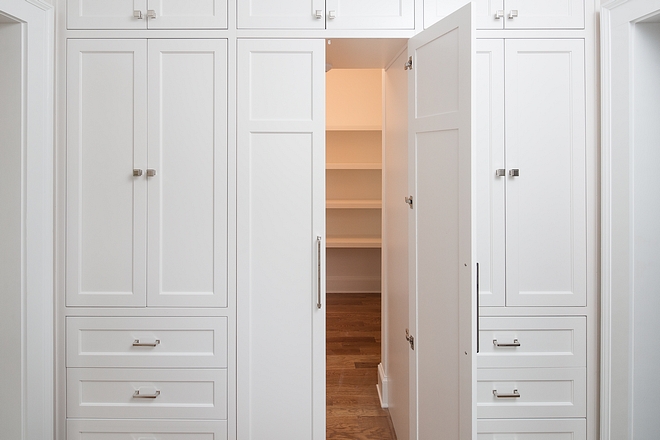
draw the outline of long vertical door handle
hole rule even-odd
[[[322,244],[322,240],[321,236],[317,236],[317,307],[319,310],[322,306],[322,290],[321,285],[322,287],[321,276],[321,258]]]
[[[476,263],[476,339],[476,352],[479,353],[480,349],[479,336],[480,326],[479,319],[480,315],[479,306],[480,284],[479,280],[480,276],[479,269],[479,263]]]

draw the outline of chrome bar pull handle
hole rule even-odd
[[[517,389],[514,389],[512,393],[510,394],[499,394],[497,390],[493,390],[493,395],[497,398],[520,398],[521,396]]]
[[[133,172],[133,176],[135,177],[139,177],[143,175],[143,170],[141,169],[134,169]]]
[[[321,267],[322,243],[322,239],[321,235],[316,237],[317,247],[317,308],[320,309],[322,308],[322,290]]]
[[[157,339],[153,342],[142,342],[138,339],[134,339],[132,346],[137,347],[155,347],[159,345],[161,341]]]
[[[504,169],[496,169],[496,173],[495,173],[497,177],[504,177],[506,174],[506,170]]]
[[[510,169],[509,172],[509,176],[514,177],[519,177],[520,175],[520,170],[518,169]]]
[[[134,398],[154,399],[158,397],[161,393],[160,390],[156,390],[152,393],[146,393],[142,394],[139,389],[137,390],[136,390],[132,396]]]
[[[521,345],[518,339],[516,338],[514,338],[512,343],[501,343],[496,340],[498,339],[493,339],[493,344],[497,347],[520,347]]]

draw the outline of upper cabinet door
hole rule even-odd
[[[494,19],[497,12],[504,9],[503,5],[505,0],[474,0],[473,2],[475,9],[475,17],[476,27],[480,29],[485,28],[489,28],[500,29],[504,27],[503,19]],[[465,4],[469,0],[424,0],[424,28],[427,28],[439,20],[445,17],[457,9]]]
[[[149,215],[148,234],[148,290],[147,305],[152,306],[203,307],[225,307],[227,303],[227,74],[227,40],[149,40],[149,163],[147,175]]]
[[[325,439],[325,246],[325,40],[238,40],[237,141],[237,299],[238,419],[238,438],[258,440],[283,439]]]
[[[67,52],[67,184],[66,302],[67,306],[144,306],[146,289],[146,181],[145,170],[147,166],[147,86],[146,41],[124,40],[68,40]]]
[[[584,28],[584,13],[585,7],[584,0],[547,0],[543,1],[511,0],[505,0],[504,19],[506,29],[555,29]]]
[[[147,0],[67,0],[67,27],[71,29],[147,29]]]
[[[67,0],[67,28],[72,29],[196,29],[202,28],[215,29],[227,29],[227,0],[111,0]]]
[[[238,18],[238,28],[253,29],[325,29],[325,0],[319,0],[237,0]]]
[[[327,29],[414,29],[414,0],[381,0],[377,2],[369,0],[326,0],[327,13],[326,11]]]
[[[148,25],[149,29],[227,29],[227,0],[148,0]]]
[[[585,149],[584,40],[506,40],[505,62],[506,66],[506,130],[507,193],[506,234],[507,242],[506,261],[507,306],[586,306],[586,198]]]
[[[238,28],[280,29],[414,29],[414,0],[381,0],[377,2],[369,0],[238,0]]]
[[[412,59],[408,88],[409,104],[409,176],[414,209],[409,210],[410,291],[416,302],[411,309],[417,310],[412,369],[416,373],[411,384],[411,413],[412,439],[438,439],[438,432],[446,439],[470,439],[476,437],[476,282],[474,186],[473,159],[475,155],[473,112],[474,56],[475,46],[472,4],[468,4],[411,39],[408,46],[408,54]]]

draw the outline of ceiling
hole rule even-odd
[[[326,40],[326,63],[332,64],[332,68],[339,69],[362,68],[386,68],[390,63],[406,46],[408,39],[403,38],[395,39],[352,39],[335,38]]]

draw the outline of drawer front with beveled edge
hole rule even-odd
[[[70,317],[66,320],[67,346],[67,367],[109,367],[168,368],[227,368],[228,325],[227,317]]]
[[[481,419],[477,421],[477,440],[586,440],[586,419],[581,419],[533,419],[523,420],[495,419],[483,420]]]
[[[548,418],[571,417],[586,417],[586,368],[538,368],[534,369],[477,369],[477,418]]]
[[[227,369],[209,370],[123,369],[88,368],[67,368],[67,418],[120,418],[135,419],[146,418],[227,420]]]
[[[67,440],[228,440],[227,421],[202,421],[138,420],[67,420]]]
[[[479,333],[480,350],[477,359],[478,368],[517,368],[586,367],[586,316],[574,316],[572,317],[481,317]]]

